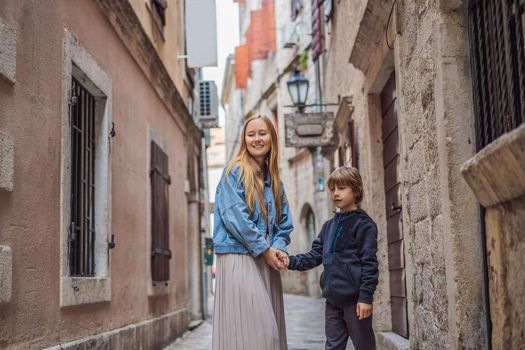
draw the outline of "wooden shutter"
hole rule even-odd
[[[264,41],[266,36],[265,32],[267,29],[264,22],[264,13],[262,9],[251,11],[251,20],[250,25],[247,32],[247,41],[248,43],[250,60],[266,59],[267,53],[264,48]]]
[[[350,147],[351,157],[351,163],[352,167],[358,168],[358,154],[357,149],[358,145],[356,137],[356,133],[354,120],[352,120],[348,122],[348,147]]]
[[[250,69],[249,51],[247,43],[235,48],[235,70],[236,86],[238,89],[242,89],[246,88]]]
[[[324,22],[323,15],[321,5],[322,7],[323,0],[312,0],[312,36],[312,58],[315,62],[323,52],[324,48],[323,28]]]
[[[152,201],[151,199],[152,216],[151,214],[152,221],[151,225],[152,231],[151,259],[152,277],[152,281],[165,281],[169,280],[169,261],[172,255],[169,244],[169,187],[171,179],[168,173],[168,157],[156,143],[152,141],[151,146],[151,168],[150,172]]]
[[[264,26],[263,38],[262,49],[265,53],[266,57],[269,52],[275,52],[276,48],[276,44],[275,39],[276,35],[275,12],[275,6],[273,0],[263,0],[262,14]]]

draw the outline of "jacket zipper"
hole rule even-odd
[[[336,223],[336,227],[337,231],[336,237],[332,244],[332,249],[329,250],[333,251],[330,253],[334,253],[337,240],[342,230],[342,226],[340,227],[339,228],[340,217],[339,217]],[[330,279],[331,274],[328,274],[327,289],[327,295],[330,290],[330,286],[331,278]]]

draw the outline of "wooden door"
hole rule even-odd
[[[384,171],[385,203],[387,223],[388,257],[389,261],[390,287],[392,318],[392,328],[394,332],[404,337],[408,338],[407,299],[406,294],[404,244],[402,226],[402,207],[400,195],[399,169],[400,159],[396,97],[395,77],[393,73],[381,94],[382,122],[383,160]]]

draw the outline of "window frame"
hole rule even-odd
[[[108,301],[111,300],[111,280],[108,241],[111,232],[111,174],[110,151],[110,129],[112,118],[111,108],[112,104],[112,81],[100,67],[96,61],[84,48],[69,30],[65,28],[64,33],[63,118],[62,129],[61,176],[61,192],[60,196],[61,206],[60,230],[61,234],[60,305],[62,307]],[[72,276],[71,272],[69,248],[69,229],[71,224],[72,146],[70,111],[71,106],[72,82],[73,78],[79,81],[89,93],[95,97],[95,110],[96,148],[94,173],[96,186],[94,207],[95,213],[94,270],[93,276]]]

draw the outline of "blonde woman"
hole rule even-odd
[[[289,264],[287,250],[293,225],[285,193],[279,175],[278,157],[279,153],[277,135],[272,122],[265,116],[258,115],[248,119],[245,123],[242,132],[240,149],[237,155],[226,168],[217,189],[215,200],[214,245],[217,256],[216,287],[213,327],[213,350],[286,350],[287,346],[280,271]]]

